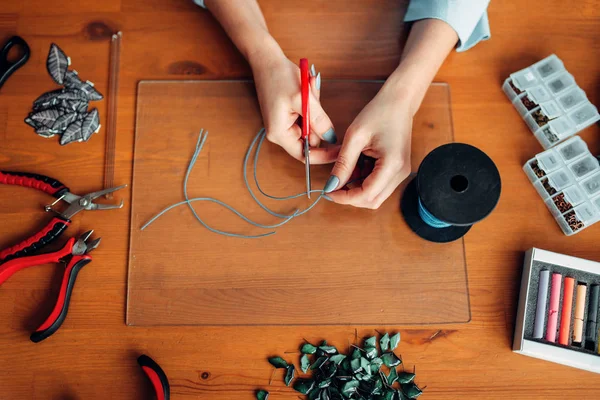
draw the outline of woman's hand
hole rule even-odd
[[[401,182],[410,174],[411,166],[410,162],[412,123],[413,115],[409,102],[398,96],[391,86],[386,84],[376,96],[361,112],[347,130],[340,152],[330,178],[325,186],[325,190],[333,201],[340,204],[346,204],[366,208],[377,209],[394,191]],[[376,159],[375,166],[369,176],[363,181],[361,186],[347,190],[336,190],[346,185],[354,170],[361,153]]]
[[[300,161],[304,161],[303,148],[303,141],[301,137],[301,127],[296,123],[301,114],[300,71],[298,66],[284,56],[280,49],[273,49],[267,52],[253,54],[250,59],[264,123],[268,140],[280,146],[292,156]],[[335,161],[339,147],[318,148],[322,139],[333,145],[337,141],[331,120],[323,109],[319,101],[320,93],[320,74],[316,74],[314,67],[311,67],[310,119],[311,132],[310,139],[311,152],[310,157],[311,163],[318,164],[331,163]]]

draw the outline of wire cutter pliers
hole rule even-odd
[[[141,355],[137,360],[140,366],[153,385],[157,400],[170,400],[170,387],[167,376],[160,366],[151,358],[146,355]]]
[[[310,148],[309,144],[310,134],[310,106],[309,102],[310,94],[309,89],[310,85],[309,64],[307,58],[301,58],[300,63],[301,91],[302,105],[302,138],[304,142],[305,172],[306,176],[306,187],[309,200],[311,196],[310,158]]]
[[[119,204],[95,204],[93,200],[104,195],[126,187],[127,185],[106,189],[81,196],[71,193],[68,187],[57,180],[46,176],[36,174],[17,172],[0,171],[0,184],[16,185],[40,190],[56,198],[55,202],[45,207],[46,212],[52,211],[56,214],[43,229],[31,237],[15,245],[0,252],[0,263],[31,254],[47,244],[57,239],[66,229],[70,225],[72,216],[84,210],[102,210],[123,208],[123,201]],[[52,207],[61,200],[69,204],[65,210],[60,212],[55,211]]]
[[[8,279],[15,273],[23,269],[39,265],[55,262],[65,262],[66,265],[57,301],[52,312],[46,320],[30,337],[31,341],[35,343],[39,342],[47,338],[53,334],[60,328],[66,317],[73,288],[79,271],[93,259],[87,254],[96,248],[100,242],[100,238],[87,242],[94,231],[88,231],[82,235],[79,239],[70,238],[62,249],[51,253],[29,256],[25,256],[13,259],[0,265],[0,285]]]

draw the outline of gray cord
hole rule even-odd
[[[283,197],[278,197],[269,195],[262,190],[259,184],[256,172],[259,152],[266,135],[264,127],[256,135],[246,153],[243,166],[244,177],[244,181],[248,190],[252,197],[258,205],[270,214],[276,217],[284,219],[282,222],[272,225],[264,225],[251,220],[229,205],[217,199],[206,197],[189,198],[187,188],[189,177],[194,167],[198,157],[207,139],[208,135],[203,129],[200,131],[195,151],[191,159],[185,176],[183,189],[185,200],[171,205],[153,217],[139,229],[145,229],[170,210],[183,205],[188,205],[194,216],[204,227],[212,232],[226,236],[250,239],[265,237],[275,234],[274,231],[258,235],[247,235],[222,231],[211,227],[200,218],[191,203],[198,201],[204,201],[216,203],[222,206],[253,226],[265,229],[273,229],[284,225],[296,217],[304,214],[312,209],[325,195],[322,190],[312,190],[311,192],[320,193],[319,197],[308,207],[302,211],[296,210],[292,215],[285,215],[274,212],[260,202],[253,192],[249,184],[247,177],[247,164],[253,149],[259,140],[256,150],[254,164],[254,179],[257,187],[264,196],[277,200],[287,200],[297,198],[307,194],[306,192],[295,195]]]

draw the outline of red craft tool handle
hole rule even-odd
[[[309,140],[310,128],[309,100],[309,84],[310,80],[308,60],[305,57],[300,60],[301,87],[302,109],[302,140]]]
[[[33,236],[15,245],[0,252],[0,263],[4,263],[13,259],[27,256],[38,250],[49,243],[57,239],[66,229],[70,225],[71,221],[60,216],[55,216],[43,229]]]
[[[70,300],[77,276],[80,270],[92,260],[90,256],[84,255],[82,256],[74,256],[66,267],[57,301],[51,314],[41,326],[29,337],[32,342],[37,343],[49,337],[59,329],[67,316]]]
[[[138,359],[138,363],[151,382],[154,388],[157,400],[170,400],[170,388],[167,376],[158,364],[151,358],[145,355],[141,355]]]
[[[40,190],[59,199],[64,193],[70,191],[67,187],[59,181],[43,175],[20,172],[0,171],[0,184],[16,185]]]
[[[71,238],[61,250],[55,252],[33,256],[23,257],[13,259],[2,264],[0,264],[0,286],[15,273],[23,269],[44,264],[59,262],[62,258],[71,254],[76,239]]]

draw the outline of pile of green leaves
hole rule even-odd
[[[280,357],[272,357],[267,360],[275,367],[286,370],[284,381],[288,387],[294,381],[293,388],[306,396],[310,400],[343,400],[347,399],[366,400],[402,400],[415,399],[422,394],[422,389],[415,384],[415,373],[406,372],[402,364],[402,359],[396,355],[394,351],[400,342],[400,334],[397,333],[390,337],[387,333],[380,337],[378,342],[376,336],[365,338],[361,347],[352,344],[347,354],[342,354],[333,346],[328,345],[325,340],[319,345],[307,343],[301,346],[300,369],[307,376],[294,380],[296,367]],[[267,400],[269,393],[261,389],[256,395],[258,400]]]

